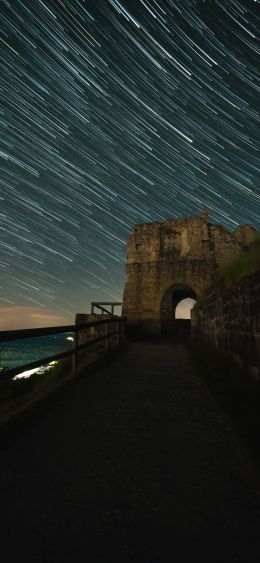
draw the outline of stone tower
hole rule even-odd
[[[126,282],[124,293],[122,314],[126,317],[128,329],[134,333],[153,334],[158,335],[170,331],[174,328],[175,310],[178,303],[185,298],[190,297],[196,300],[212,282],[216,268],[232,260],[240,253],[245,251],[248,245],[254,239],[256,232],[252,226],[246,225],[237,229],[231,233],[220,225],[215,225],[209,222],[207,210],[199,216],[192,216],[186,219],[168,220],[162,223],[151,223],[136,225],[133,234],[128,238],[127,251]]]

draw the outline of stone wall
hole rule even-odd
[[[114,320],[118,319],[119,323],[119,333],[118,337],[115,335],[109,338],[109,344],[116,342],[117,344],[123,341],[124,337],[124,328],[123,323],[120,322],[121,318],[115,315],[109,314],[93,314],[95,313],[85,314],[77,313],[75,319],[75,324],[79,325],[85,323],[99,321],[103,321]],[[78,333],[78,344],[80,345],[93,340],[96,338],[107,335],[107,323],[102,324],[80,330]],[[114,322],[109,324],[109,334],[117,330],[118,323]],[[105,347],[105,340],[101,342],[101,346]]]
[[[256,378],[260,379],[260,270],[242,278],[235,286],[227,287],[215,285],[208,289],[206,294],[200,302],[196,304],[192,312],[192,336],[202,336],[204,340],[210,344],[224,355],[232,358]]]
[[[245,250],[247,245],[255,235],[255,230],[250,226],[239,227],[235,232],[231,233],[219,225],[215,225],[209,222],[207,211],[198,216],[192,216],[186,219],[180,219],[168,220],[162,223],[151,223],[136,225],[133,234],[128,238],[127,251],[126,282],[123,300],[123,308],[122,313],[126,318],[128,330],[132,328],[132,333],[156,334],[161,335],[164,327],[168,327],[173,322],[176,303],[175,296],[183,294],[183,298],[188,297],[199,298],[203,291],[212,283],[216,269],[220,266],[232,260],[239,254]]]

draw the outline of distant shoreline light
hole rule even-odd
[[[29,363],[27,359],[26,363],[26,350],[25,353],[25,359],[23,356],[23,362],[20,366],[16,360],[14,366],[10,365],[10,364],[6,359],[1,357],[1,349],[0,352],[0,372],[10,369],[17,367],[15,366],[20,367],[21,371],[11,379],[14,381],[20,379],[24,379],[29,378],[33,375],[37,373],[41,375],[45,374],[48,371],[53,368],[53,366],[57,364],[57,361],[53,361],[35,368],[26,370],[23,370],[23,364]],[[69,343],[73,343],[74,341],[72,334],[68,336],[63,335],[64,341],[69,341]],[[20,356],[20,350],[16,351],[17,350],[12,348],[11,351],[15,357],[16,353]],[[35,360],[39,359],[37,357],[40,353],[40,350],[38,350],[39,354],[36,353]],[[58,337],[54,336],[54,340]],[[46,354],[51,356],[51,353]],[[69,348],[73,347],[71,344]],[[33,358],[30,357],[31,362]],[[47,337],[43,337],[44,340]],[[5,353],[4,349],[2,353]],[[3,360],[3,365],[1,364]],[[44,356],[42,359],[44,360]]]
[[[58,362],[57,361],[53,361],[48,364],[44,366],[42,366],[28,370],[22,372],[16,375],[13,379],[13,381],[23,378],[28,378],[32,376],[35,373],[43,374],[53,368]]]

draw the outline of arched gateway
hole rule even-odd
[[[208,215],[205,211],[201,216],[192,216],[186,219],[168,220],[162,223],[150,223],[135,226],[134,233],[128,238],[127,251],[126,282],[123,300],[123,314],[126,318],[128,329],[134,333],[161,335],[163,333],[171,332],[175,327],[175,309],[179,302],[186,297],[197,299],[212,282],[216,270],[219,266],[228,262],[245,250],[255,235],[255,229],[249,225],[237,228],[232,234],[220,225],[211,224],[208,220]]]
[[[161,334],[166,335],[171,334],[177,330],[184,330],[189,328],[189,321],[187,320],[183,322],[179,319],[176,318],[176,310],[178,305],[185,299],[190,298],[196,301],[197,295],[193,288],[188,286],[184,284],[173,284],[168,288],[163,296],[162,296],[160,312],[161,324]]]

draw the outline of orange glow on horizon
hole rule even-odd
[[[48,310],[44,311],[40,308],[27,306],[17,306],[13,305],[9,306],[0,307],[0,330],[14,330],[30,328],[36,328],[52,326],[56,326],[70,324],[74,324],[75,319],[50,312]]]

